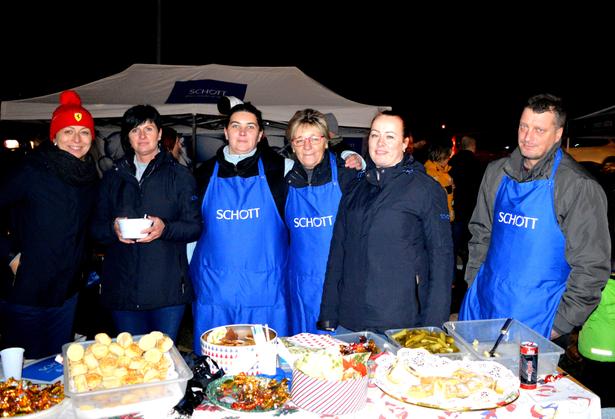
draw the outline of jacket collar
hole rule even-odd
[[[526,170],[523,165],[524,159],[521,154],[518,147],[513,152],[504,168],[505,173],[510,177],[519,182],[530,181],[541,179],[548,179],[553,165],[555,154],[560,147],[561,140],[554,144],[552,148],[547,152],[546,156],[542,159],[530,170]]]
[[[312,172],[311,183],[313,185],[319,185],[330,179],[331,168],[330,167],[330,157],[329,150],[325,150],[322,161],[315,166]],[[299,187],[308,185],[308,178],[306,170],[298,160],[293,155],[294,165],[289,175],[293,183]]]
[[[415,160],[413,156],[405,153],[404,156],[400,162],[394,166],[385,168],[377,168],[371,159],[372,158],[368,158],[368,166],[365,173],[366,179],[370,184],[381,186],[389,181],[388,180],[398,176],[403,173],[410,173],[416,170],[424,171],[423,165]]]

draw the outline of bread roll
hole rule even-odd
[[[125,350],[125,355],[131,358],[134,358],[141,357],[143,350],[140,348],[138,344],[134,343],[130,344]]]
[[[124,355],[124,348],[119,344],[115,342],[112,342],[108,347],[110,353],[111,353],[118,357]]]
[[[120,378],[116,376],[111,375],[109,376],[104,376],[102,382],[102,386],[107,389],[112,388],[116,388],[120,386],[121,384]]]
[[[73,380],[75,387],[76,392],[81,392],[88,391],[88,387],[86,378],[84,374],[79,375],[73,376]]]
[[[147,351],[155,347],[157,342],[156,338],[150,334],[141,337],[139,341],[138,345],[143,351]]]
[[[162,352],[168,352],[173,346],[173,340],[167,336],[163,336],[162,338],[157,341],[157,343],[156,347]]]
[[[88,353],[84,355],[83,360],[84,364],[87,366],[88,370],[92,370],[98,367],[99,363],[97,358],[91,353]]]
[[[116,340],[119,345],[123,348],[127,348],[128,347],[133,343],[133,339],[131,334],[127,332],[123,332],[119,334],[118,333]]]
[[[111,338],[105,333],[99,333],[95,335],[95,341],[104,345],[109,345],[111,342]]]
[[[95,343],[90,346],[92,351],[93,355],[98,359],[104,358],[108,353],[108,346],[104,344],[99,343]]]
[[[149,363],[153,364],[157,364],[160,360],[162,356],[162,352],[156,348],[152,348],[143,354],[143,358]]]
[[[97,388],[101,385],[103,377],[100,374],[91,372],[91,373],[84,374],[87,382],[87,385],[89,390],[93,390]]]
[[[69,360],[75,362],[81,361],[83,357],[85,352],[84,348],[81,344],[77,343],[72,343],[67,349],[67,350],[66,354]]]
[[[148,334],[151,335],[157,341],[163,338],[164,336],[162,332],[158,331],[153,331]]]
[[[88,372],[88,369],[86,365],[82,363],[78,362],[73,364],[69,367],[69,371],[71,375],[73,377],[84,374]]]

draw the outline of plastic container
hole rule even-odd
[[[397,352],[397,349],[402,348],[402,345],[393,338],[393,335],[403,330],[424,330],[430,332],[435,332],[439,333],[442,332],[446,334],[444,330],[438,327],[434,327],[430,326],[430,327],[405,328],[397,329],[390,329],[385,331],[385,334],[393,346],[395,346]],[[455,338],[455,343],[459,350],[458,352],[446,353],[438,353],[434,355],[436,355],[448,358],[454,360],[471,359],[472,357],[468,349],[466,349],[465,345],[459,343],[457,338]]]
[[[122,386],[117,388],[80,392],[76,392],[69,376],[68,358],[66,354],[67,349],[73,342],[63,345],[62,352],[64,363],[64,373],[65,395],[71,399],[75,414],[77,418],[94,419],[121,416],[131,413],[148,412],[168,412],[183,398],[188,380],[194,376],[174,345],[168,353],[173,363],[174,371],[169,372],[169,378],[161,381]],[[85,347],[96,341],[87,341],[80,344]]]
[[[342,341],[346,343],[359,343],[359,337],[363,336],[368,339],[373,339],[377,347],[382,351],[388,351],[394,354],[396,354],[399,347],[392,344],[387,340],[380,335],[372,332],[366,331],[359,332],[347,333],[336,335],[331,336],[338,340]]]
[[[506,318],[498,319],[448,322],[444,323],[444,328],[466,347],[475,358],[482,360],[495,360],[508,368],[515,374],[519,374],[519,354],[521,341],[531,341],[538,344],[538,376],[555,373],[560,357],[565,351],[560,347],[517,320],[513,320],[508,333],[502,340],[496,351],[499,356],[492,358],[486,353],[492,348],[499,335]]]

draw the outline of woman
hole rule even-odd
[[[258,323],[267,324],[278,332],[279,337],[287,335],[288,329],[286,270],[288,247],[288,232],[283,221],[285,197],[284,172],[284,159],[275,153],[261,140],[263,136],[263,124],[261,112],[248,102],[232,107],[224,132],[228,144],[219,149],[215,157],[204,164],[199,171],[204,193],[201,210],[205,227],[194,252],[189,269],[195,288],[196,300],[193,305],[195,353],[201,353],[200,336],[210,328],[234,323]]]
[[[31,154],[17,174],[0,188],[0,207],[13,206],[14,214],[14,254],[10,257],[14,269],[9,278],[2,278],[0,289],[0,334],[3,347],[17,346],[25,348],[25,358],[39,358],[59,353],[63,344],[73,340],[73,326],[79,289],[85,285],[82,274],[87,229],[95,200],[96,186],[98,179],[94,161],[89,154],[94,134],[94,122],[90,113],[82,107],[80,98],[75,91],[65,91],[60,96],[60,106],[54,111],[50,128],[50,142],[43,143]]]
[[[106,172],[101,187],[93,228],[94,237],[106,246],[101,287],[101,300],[103,305],[110,309],[117,331],[125,331],[135,334],[148,333],[153,330],[159,330],[175,339],[187,304],[191,302],[193,295],[191,283],[188,276],[188,263],[186,253],[186,243],[197,240],[202,228],[195,181],[188,169],[179,164],[166,150],[161,150],[159,144],[161,136],[161,116],[154,107],[147,105],[137,105],[127,110],[122,119],[122,145],[127,154],[116,163],[113,169]],[[147,237],[135,240],[122,238],[118,223],[118,219],[146,217],[152,221],[152,226],[142,231]]]
[[[333,228],[342,192],[351,180],[357,176],[357,171],[346,167],[343,159],[336,157],[329,149],[330,131],[324,114],[312,109],[297,111],[288,124],[287,137],[290,141],[294,157],[292,170],[285,177],[289,187],[285,211],[286,224],[290,232],[289,275],[289,285],[290,335],[304,332],[319,333],[316,327],[320,305],[325,272]]]
[[[334,330],[338,332],[367,330],[382,334],[386,329],[440,325],[448,319],[453,275],[453,251],[446,199],[442,188],[424,172],[423,166],[404,152],[409,142],[409,132],[401,116],[386,110],[373,119],[369,135],[369,153],[371,160],[365,175],[352,182],[342,198],[335,223],[322,298],[318,327],[325,330]]]
[[[452,177],[448,174],[451,168],[448,164],[452,148],[437,144],[429,146],[428,159],[425,163],[425,169],[428,175],[432,176],[444,189],[447,195],[447,202],[449,211],[450,221],[454,221],[453,198],[453,193],[454,187]]]

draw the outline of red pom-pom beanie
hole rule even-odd
[[[54,140],[57,132],[63,128],[69,126],[84,126],[90,129],[93,139],[95,135],[94,126],[94,121],[89,111],[81,106],[81,100],[78,94],[72,90],[68,90],[61,93],[60,98],[60,104],[53,113],[50,128],[50,140]]]

